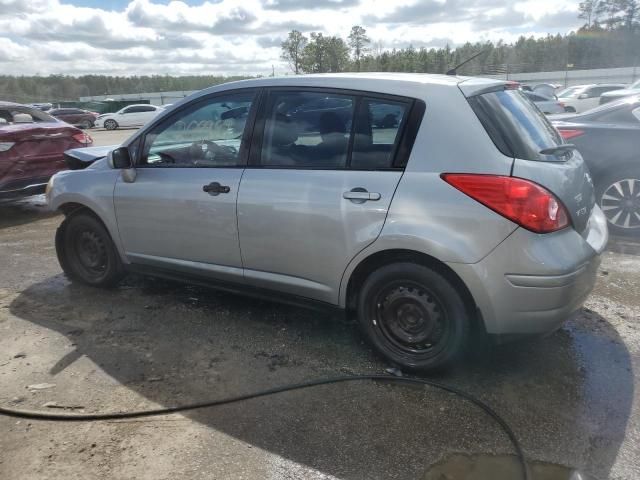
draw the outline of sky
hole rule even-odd
[[[287,64],[280,59],[280,44],[290,30],[297,29],[306,34],[317,31],[346,38],[353,25],[363,25],[370,39],[384,49],[415,47],[440,47],[487,40],[512,42],[521,35],[543,36],[549,33],[567,33],[583,24],[577,17],[578,0],[235,0],[183,1],[135,0],[0,0],[0,73],[32,75],[66,74],[149,75],[154,74],[187,75],[197,74],[252,75],[288,72]]]

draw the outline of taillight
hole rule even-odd
[[[553,194],[543,187],[531,181],[514,177],[491,175],[467,174],[441,174],[442,178],[457,189],[501,215],[527,229],[537,233],[547,233],[559,230],[568,226],[570,222],[566,208]]]
[[[558,131],[562,137],[563,139],[568,140],[582,135],[585,133],[583,130],[577,129],[558,129]]]
[[[92,144],[93,142],[92,138],[87,134],[84,132],[80,132],[73,135],[72,138],[78,142],[87,145]]]

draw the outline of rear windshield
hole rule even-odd
[[[498,149],[507,156],[528,160],[547,161],[558,161],[558,157],[554,155],[543,155],[539,153],[543,149],[555,147],[564,142],[557,131],[538,108],[519,90],[502,90],[469,97],[469,101],[474,111]]]
[[[16,105],[17,106],[9,105],[0,105],[0,124],[9,123],[7,124],[22,123],[45,122],[57,122],[54,118],[42,111],[24,106]]]

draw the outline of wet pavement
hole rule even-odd
[[[383,373],[390,366],[375,356],[363,342],[354,323],[340,317],[159,280],[131,277],[115,290],[98,290],[70,284],[60,272],[53,246],[53,234],[62,217],[46,213],[37,199],[0,206],[0,405],[42,410],[48,405],[83,407],[84,412],[127,410],[205,400],[293,382],[338,375]],[[326,479],[487,479],[518,478],[512,447],[502,431],[481,411],[464,400],[433,389],[363,382],[314,388],[217,408],[151,419],[80,424],[18,421],[0,417],[0,479],[163,478]],[[477,348],[461,365],[432,379],[472,393],[492,406],[509,424],[519,438],[536,479],[566,479],[575,468],[594,479],[640,479],[640,403],[637,392],[640,343],[640,259],[637,242],[617,238],[604,256],[595,290],[582,311],[551,336],[496,348]]]

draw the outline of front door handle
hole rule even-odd
[[[205,192],[213,196],[217,196],[221,193],[225,193],[225,194],[230,192],[230,187],[222,185],[218,182],[213,182],[203,186],[202,189]]]
[[[357,187],[349,191],[343,193],[343,198],[350,200],[355,203],[363,203],[370,200],[375,201],[380,200],[382,194],[375,192],[369,192],[365,189],[361,187]]]

